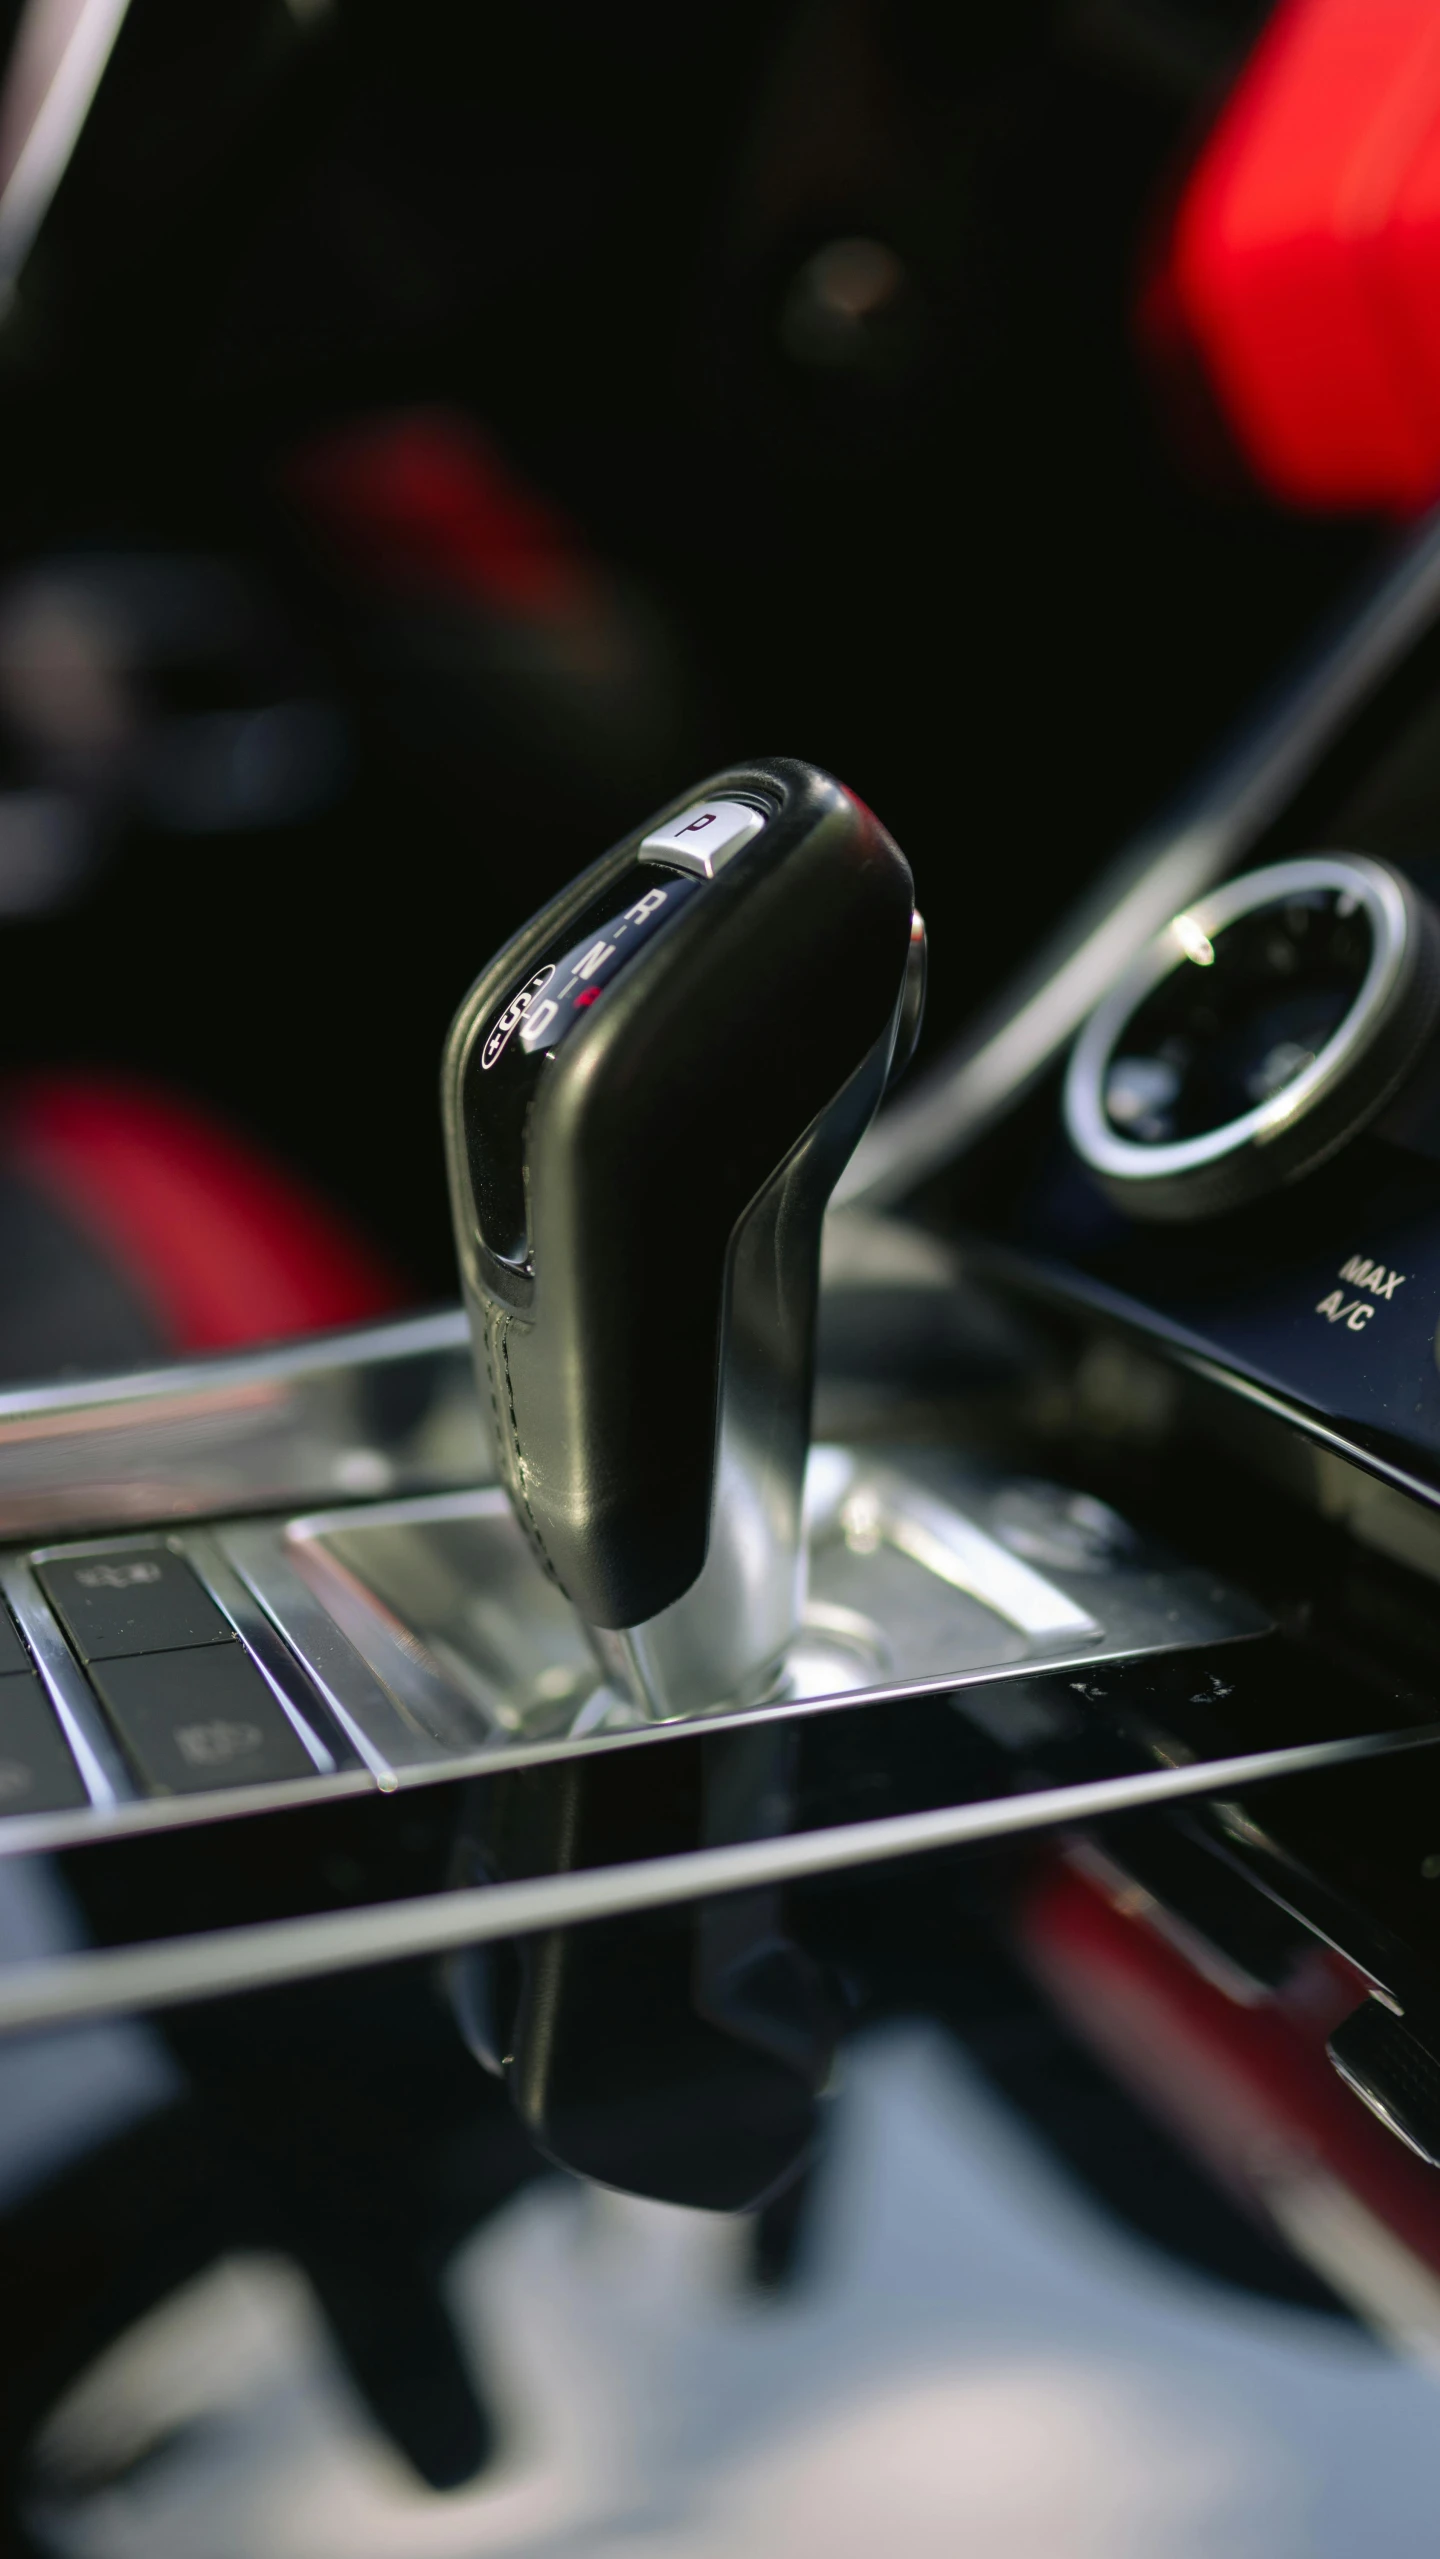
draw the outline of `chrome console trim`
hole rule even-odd
[[[448,1687],[442,1690],[422,1649],[370,1599],[364,1606],[341,1567],[332,1560],[325,1576],[298,1566],[296,1549],[310,1521],[285,1523],[247,1522],[220,1529],[219,1544],[272,1626],[310,1668],[332,1712],[384,1792],[394,1791],[403,1770],[450,1768],[483,1745],[485,1734],[455,1728],[457,1700]],[[497,1490],[487,1498],[508,1512],[508,1497]],[[355,1519],[375,1516],[369,1505]],[[474,1495],[452,1497],[473,1502]]]
[[[761,1838],[613,1867],[434,1894],[357,1910],[247,1925],[168,1941],[80,1953],[0,1970],[0,2035],[155,2009],[399,1961],[433,1956],[500,1939],[951,1849],[1226,1793],[1440,1742],[1440,1727],[1292,1746],[800,1833]]]
[[[103,1839],[126,1839],[292,1809],[311,1809],[325,1802],[375,1793],[392,1796],[412,1790],[562,1762],[576,1756],[577,1740],[523,1744],[410,1763],[379,1776],[367,1766],[341,1768],[331,1773],[178,1796],[122,1799],[71,1812],[12,1814],[0,1821],[0,1858],[92,1845]],[[1087,1672],[1103,1667],[1092,1647],[922,1679],[906,1679],[704,1716],[705,1733],[733,1733],[846,1709],[894,1705],[1035,1678],[1038,1673]],[[587,1732],[581,1737],[586,1752],[653,1748],[698,1729],[694,1723]],[[1207,1665],[1219,1647],[1215,1642],[1182,1641],[1124,1653],[1124,1660],[1203,1652]],[[1229,1645],[1253,1642],[1253,1633],[1224,1638]]]
[[[221,1528],[217,1540],[274,1626],[311,1670],[327,1629],[331,1652],[322,1687],[352,1736],[367,1735],[401,1783],[459,1768],[513,1764],[613,1742],[642,1720],[631,1702],[605,1681],[577,1620],[537,1568],[502,1491],[494,1487]],[[933,1453],[912,1475],[896,1452],[812,1449],[805,1496],[810,1598],[784,1683],[768,1702],[665,1718],[664,1730],[719,1726],[763,1712],[838,1705],[893,1693],[922,1694],[1013,1667],[1046,1668],[1061,1657],[1090,1663],[1254,1636],[1269,1623],[1244,1597],[1147,1550],[1099,1505],[1090,1508],[1116,1532],[1113,1546],[1038,1569],[989,1511],[1006,1482]],[[1030,1486],[1028,1499],[1068,1499],[1055,1488]]]
[[[603,1681],[578,1622],[537,1568],[499,1488],[168,1532],[167,1542],[192,1563],[255,1660],[316,1765],[314,1777],[139,1801],[106,1723],[29,1567],[57,1553],[124,1551],[135,1535],[38,1546],[0,1568],[87,1778],[87,1810],[10,1815],[0,1825],[0,1857],[316,1804],[373,1788],[381,1794],[655,1742],[704,1726],[707,1732],[963,1691],[984,1683],[1246,1642],[1269,1631],[1269,1619],[1241,1595],[1148,1549],[1104,1506],[1044,1485],[1013,1483],[928,1451],[910,1474],[894,1458],[824,1446],[812,1451],[806,1502],[813,1593],[784,1689],[768,1702],[648,1726]],[[456,1574],[471,1618],[448,1615]]]
[[[857,1467],[839,1514],[850,1547],[864,1553],[867,1543],[884,1544],[909,1557],[934,1578],[974,1599],[1025,1638],[1037,1655],[1054,1646],[1091,1647],[1102,1644],[1106,1630],[1098,1618],[949,1501],[940,1501],[893,1467],[869,1464]]]
[[[70,1649],[27,1560],[11,1555],[0,1560],[0,1590],[19,1626],[76,1763],[92,1807],[106,1812],[130,1804],[138,1793],[91,1688]],[[19,1815],[14,1818],[33,1841],[36,1823],[73,1821],[73,1816]]]
[[[471,1488],[496,1481],[493,1453],[476,1389],[468,1323],[459,1306],[371,1326],[137,1371],[0,1390],[0,1540],[14,1544],[165,1527],[183,1522]],[[877,1239],[901,1257],[906,1279],[941,1284],[943,1264],[927,1270],[912,1231],[862,1221],[872,1259]]]
[[[328,1720],[316,1685],[303,1673],[293,1652],[281,1642],[274,1628],[211,1534],[197,1530],[173,1541],[187,1557],[207,1591],[228,1618],[320,1775],[334,1775],[342,1759],[353,1764],[360,1755],[343,1730],[335,1736],[340,1752],[339,1759],[317,1727]],[[312,1720],[295,1692],[301,1688],[309,1692]],[[314,1715],[314,1705],[321,1704],[321,1714]]]
[[[220,1549],[265,1619],[290,1652],[304,1661],[312,1682],[355,1759],[383,1793],[396,1788],[395,1756],[404,1756],[408,1735],[392,1697],[372,1676],[331,1615],[280,1556],[259,1583],[247,1570],[247,1536],[254,1531],[245,1525],[219,1532]],[[267,1527],[261,1530],[268,1555],[274,1542]]]
[[[0,1392],[0,1537],[16,1542],[327,1502],[493,1480],[492,1458],[474,1386],[467,1321],[458,1309],[149,1370]]]

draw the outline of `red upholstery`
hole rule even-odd
[[[519,480],[476,425],[459,412],[436,409],[363,419],[309,443],[287,466],[287,485],[312,522],[345,556],[394,588],[469,597],[504,615],[566,622],[594,607],[596,580],[577,535],[556,508]]]
[[[1351,2197],[1427,2268],[1440,2272],[1440,2177],[1377,2123],[1331,2067],[1324,2050],[1327,2035],[1366,1996],[1365,1980],[1318,1943],[1286,1992],[1241,2004],[1204,1976],[1145,1916],[1117,1904],[1092,1879],[1058,1856],[1042,1865],[1017,1917],[1021,1956],[1058,2006],[1112,2066],[1118,2076],[1241,2196],[1272,2211],[1295,2180],[1325,2178]]]
[[[57,1073],[13,1087],[0,1105],[0,1147],[6,1161],[88,1235],[152,1311],[163,1335],[175,1350],[207,1350],[366,1320],[396,1308],[404,1292],[380,1259],[296,1181],[198,1109],[142,1084]]]
[[[1417,512],[1440,495],[1440,10],[1433,0],[1282,0],[1203,149],[1182,196],[1142,314],[1153,342],[1195,358],[1252,472],[1273,495],[1299,506]]]

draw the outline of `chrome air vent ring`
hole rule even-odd
[[[1065,1085],[1064,1117],[1071,1144],[1110,1198],[1135,1217],[1178,1222],[1231,1210],[1302,1177],[1332,1155],[1375,1116],[1407,1076],[1440,1018],[1440,921],[1400,874],[1368,856],[1335,852],[1277,863],[1228,881],[1176,918],[1146,947],[1090,1018],[1074,1047]]]

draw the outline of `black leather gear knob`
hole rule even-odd
[[[767,759],[720,772],[604,855],[519,933],[470,990],[452,1028],[443,1065],[443,1110],[460,1264],[502,1472],[539,1555],[581,1615],[598,1628],[633,1628],[675,1603],[700,1576],[710,1532],[725,1361],[744,1361],[744,1333],[780,1382],[758,1400],[798,1412],[804,1464],[821,1219],[831,1189],[885,1087],[911,947],[913,900],[910,868],[873,814],[832,777],[799,762]]]

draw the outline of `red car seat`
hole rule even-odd
[[[17,1082],[0,1095],[0,1382],[120,1366],[365,1321],[401,1306],[406,1291],[376,1253],[302,1183],[202,1109],[153,1086],[92,1075],[56,1073]]]

